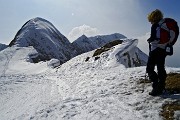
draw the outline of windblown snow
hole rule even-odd
[[[179,94],[173,95],[169,95],[162,97],[153,97],[148,95],[148,92],[151,91],[151,83],[145,85],[145,90],[142,94],[142,84],[138,84],[139,79],[144,77],[145,71],[145,66],[138,67],[134,67],[131,59],[124,53],[129,53],[130,58],[136,58],[137,53],[141,54],[141,58],[145,62],[148,57],[141,53],[137,46],[137,40],[129,40],[100,55],[100,58],[96,60],[93,56],[94,50],[75,57],[58,67],[52,67],[58,65],[58,60],[52,59],[51,61],[35,63],[30,62],[33,55],[36,55],[37,51],[32,47],[20,47],[12,46],[0,51],[0,74],[1,72],[0,81],[0,120],[158,120],[163,118],[159,114],[162,109],[163,104],[169,101],[179,100],[180,98]],[[180,72],[180,68],[166,68],[167,72]],[[87,62],[86,60],[87,56],[91,58]],[[127,67],[131,63],[131,68]],[[178,110],[175,115],[178,116]]]

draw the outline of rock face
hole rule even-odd
[[[104,52],[109,50],[113,48],[111,47],[113,47],[119,44],[122,44],[123,41],[121,40],[117,40],[110,42],[106,44],[98,49],[96,49],[93,55],[93,57],[95,57],[103,53]]]
[[[53,24],[48,21],[44,19],[40,18],[37,17],[26,22],[22,27],[17,33],[15,37],[11,42],[9,45],[10,47],[12,46],[23,47],[33,46],[36,50],[38,53],[38,54],[36,59],[32,58],[36,61],[33,62],[45,61],[54,58],[59,60],[61,64],[65,62],[73,57],[77,55],[77,52],[73,46],[66,37],[59,32],[54,26]]]
[[[3,50],[8,47],[7,45],[3,44],[0,43],[0,51]]]

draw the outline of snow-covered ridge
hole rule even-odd
[[[114,46],[109,49],[108,51],[106,50],[99,55],[100,56],[94,56],[97,57],[99,61],[100,60],[102,64],[104,64],[108,66],[116,66],[117,64],[121,64],[125,66],[126,67],[133,67],[144,66],[146,65],[148,56],[144,53],[137,47],[138,41],[137,39],[125,39],[127,40],[122,40],[124,41],[120,44]],[[104,48],[103,46],[102,49]],[[100,50],[101,52],[101,47]],[[96,58],[95,59],[96,61]]]
[[[0,64],[2,68],[2,72],[1,70],[2,75],[10,74],[25,73],[27,72],[25,71],[32,71],[28,73],[40,73],[36,71],[41,71],[41,69],[36,67],[34,69],[33,66],[41,65],[40,66],[45,64],[47,68],[50,67],[56,67],[61,64],[58,60],[59,59],[51,59],[50,61],[44,62],[40,62],[39,64],[35,65],[33,63],[34,59],[36,59],[37,58],[39,54],[36,49],[35,50],[33,46],[26,47],[22,47],[12,46],[13,47],[9,47],[4,50],[0,52],[0,56],[1,60]],[[115,66],[118,64],[120,64],[126,67],[134,67],[146,65],[147,57],[147,55],[142,52],[137,48],[137,44],[138,40],[129,39],[125,39],[121,44],[114,46],[107,51],[99,55],[100,59],[96,60],[98,61],[102,64],[100,65],[109,66]],[[91,59],[90,61],[93,60],[92,62],[96,62],[96,61],[92,54],[91,57],[90,55]],[[94,53],[95,49],[94,51],[91,51],[91,53]],[[85,59],[87,58],[82,58]]]
[[[59,59],[59,60],[61,64],[65,62],[78,54],[67,38],[58,31],[53,25],[53,24],[48,21],[44,19],[40,18],[37,17],[26,22],[18,32],[15,37],[13,41],[10,44],[10,46],[25,47],[32,46],[36,49],[39,54],[38,60],[39,59],[41,60],[39,61],[45,60],[49,60],[53,58]]]
[[[146,65],[148,56],[144,53],[137,47],[138,41],[137,39],[131,40],[126,40],[121,44],[116,46],[113,52],[109,55],[109,59],[115,60],[119,63],[122,64],[127,67],[133,67],[144,66]]]

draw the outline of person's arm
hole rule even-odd
[[[158,24],[153,24],[151,28],[151,33],[150,37],[147,41],[150,43],[155,40],[156,40],[156,29],[158,26]]]

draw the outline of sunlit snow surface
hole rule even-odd
[[[77,120],[154,120],[162,119],[159,113],[163,104],[168,101],[180,100],[180,96],[179,94],[154,97],[148,95],[148,92],[151,91],[151,83],[145,85],[145,90],[142,94],[142,84],[138,84],[140,78],[144,78],[145,72],[145,66],[128,68],[124,65],[122,60],[119,59],[125,50],[131,50],[131,45],[135,45],[134,41],[132,44],[130,42],[125,44],[119,45],[103,54],[96,62],[92,56],[94,51],[89,52],[75,57],[62,65],[58,68],[53,69],[49,61],[37,63],[35,64],[30,62],[28,55],[37,52],[31,47],[13,47],[0,51],[0,71],[1,75],[0,80],[0,119],[3,120]],[[180,68],[166,68],[167,72],[180,72]],[[86,62],[85,61],[87,57],[91,58]],[[176,112],[176,117],[180,112]]]

